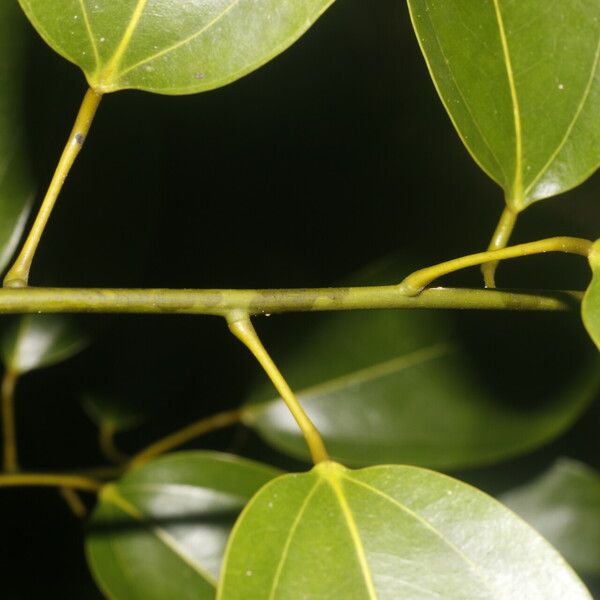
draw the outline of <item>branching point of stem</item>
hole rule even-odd
[[[440,277],[465,268],[487,263],[491,263],[503,260],[550,252],[563,252],[588,257],[592,247],[592,242],[581,238],[565,237],[555,237],[505,248],[498,250],[483,252],[465,256],[416,271],[404,279],[399,286],[401,293],[410,296],[418,295],[424,288]]]
[[[308,416],[294,393],[266,350],[256,332],[247,313],[240,311],[233,311],[226,316],[230,330],[252,353],[264,370],[288,407],[303,434],[309,449],[314,464],[329,460],[325,445],[319,432]]]

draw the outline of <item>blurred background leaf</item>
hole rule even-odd
[[[169,598],[186,598],[213,600],[225,546],[235,519],[248,500],[266,483],[279,474],[276,469],[230,455],[202,452],[181,452],[160,458],[128,473],[117,482],[106,487],[89,525],[86,542],[87,556],[98,584],[109,597],[121,600],[140,598],[162,600]]]
[[[77,354],[87,346],[89,342],[87,334],[77,327],[73,319],[62,315],[25,315],[15,318],[10,325],[4,330],[1,339],[0,350],[5,367],[19,374],[46,367],[62,362]]]
[[[18,245],[26,224],[31,207],[35,186],[30,170],[30,161],[28,157],[23,112],[24,92],[24,72],[23,67],[25,46],[22,41],[24,25],[18,6],[15,2],[4,2],[0,8],[0,82],[0,272],[4,271]]]
[[[563,458],[558,460],[546,471],[530,482],[502,495],[500,500],[522,517],[542,534],[549,542],[553,544],[571,565],[582,575],[594,576],[600,580],[600,474],[581,462]]]
[[[545,335],[535,337],[530,330],[506,342],[490,336],[485,330],[478,332],[485,340],[484,348],[469,348],[467,336],[457,328],[456,313],[425,311],[367,311],[334,313],[313,318],[304,336],[290,337],[289,348],[279,358],[280,367],[324,439],[332,458],[348,465],[406,463],[444,469],[454,469],[506,460],[550,441],[569,427],[600,391],[600,360],[582,337],[578,349],[582,358],[566,367],[574,348],[561,343],[560,329],[554,330],[550,348]],[[309,460],[306,444],[287,408],[267,383],[252,395],[244,422],[257,429],[268,442],[293,456]],[[352,284],[363,285],[400,281],[403,273],[411,272],[405,261],[389,260],[351,280]],[[551,360],[566,366],[556,373],[550,368],[539,371],[540,360]],[[486,376],[479,363],[484,362],[496,380]]]

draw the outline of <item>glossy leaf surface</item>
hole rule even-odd
[[[403,466],[382,466],[352,472],[334,463],[323,463],[308,474],[282,476],[264,487],[245,509],[230,538],[217,599],[222,600],[296,600],[300,598],[342,598],[346,600],[383,600],[444,598],[450,600],[515,600],[590,599],[589,594],[560,556],[532,529],[499,503],[476,489],[434,472]]]
[[[557,548],[576,570],[582,574],[600,576],[600,474],[584,464],[574,460],[562,459],[537,479],[529,484],[506,494],[501,498],[503,502],[533,526]]]
[[[439,468],[457,468],[493,462],[525,452],[554,438],[568,427],[595,396],[600,386],[600,369],[597,357],[588,357],[586,366],[564,354],[560,373],[544,372],[545,391],[538,391],[541,365],[531,359],[547,349],[547,340],[530,336],[507,340],[501,353],[510,352],[510,358],[503,363],[497,359],[498,341],[478,330],[476,336],[485,340],[482,348],[474,351],[455,328],[456,314],[430,311],[356,311],[319,316],[312,314],[304,340],[298,337],[282,356],[275,355],[276,361],[311,418],[324,437],[330,455],[341,463],[357,466],[387,463],[406,463]],[[265,440],[284,452],[309,460],[306,445],[283,402],[275,397],[270,383],[266,382],[252,394],[244,422],[258,430]],[[396,262],[391,262],[357,278],[358,283],[400,280],[408,270]],[[517,373],[514,364],[528,365],[523,372]],[[492,380],[484,371],[484,366],[494,374]]]
[[[66,360],[84,349],[88,343],[88,336],[71,317],[60,315],[39,315],[25,315],[13,321],[9,327],[3,333],[0,345],[3,363],[13,371],[21,374],[55,364]]]
[[[105,488],[94,514],[86,542],[88,560],[98,584],[109,597],[119,600],[139,599],[162,600],[169,598],[203,600],[213,600],[223,553],[230,530],[240,511],[251,497],[267,482],[278,475],[278,471],[270,467],[228,455],[206,452],[182,452],[160,458],[125,475],[120,481]]]
[[[305,32],[334,0],[218,0],[185,2],[170,0],[20,0],[21,6],[40,34],[53,49],[83,69],[90,84],[99,91],[108,92],[131,88],[166,94],[189,94],[217,88],[233,81],[259,67],[283,51]]]
[[[29,172],[23,136],[22,96],[21,92],[24,55],[21,34],[24,23],[17,6],[12,2],[1,2],[0,7],[0,71],[0,272],[4,271],[16,248],[23,232],[30,209],[33,192],[33,183]]]
[[[525,0],[484,0],[473,2],[458,0],[408,0],[413,24],[439,94],[463,142],[482,169],[504,189],[507,204],[518,211],[538,200],[559,194],[581,183],[598,168],[600,161],[600,3],[596,0],[582,0],[577,2]]]
[[[589,256],[589,260],[592,271],[592,280],[584,296],[582,304],[582,316],[585,327],[600,351],[600,241],[596,241]]]

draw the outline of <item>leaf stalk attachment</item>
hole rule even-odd
[[[81,105],[77,118],[41,206],[19,255],[15,262],[4,278],[4,287],[27,287],[32,261],[57,199],[68,175],[85,141],[103,95],[89,88]]]
[[[297,423],[307,443],[314,464],[330,460],[321,436],[317,429],[304,410],[296,396],[266,350],[256,332],[247,313],[237,311],[233,311],[226,317],[230,330],[251,352],[258,361],[281,396]]]

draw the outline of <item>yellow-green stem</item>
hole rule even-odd
[[[105,423],[100,424],[98,440],[101,451],[108,460],[117,464],[122,464],[129,461],[129,457],[125,454],[116,446],[115,439],[115,430],[113,426]]]
[[[87,92],[81,106],[72,131],[70,135],[39,211],[18,257],[4,279],[4,287],[26,287],[28,284],[30,268],[36,251],[57,199],[65,181],[84,143],[103,95],[90,88]]]
[[[69,508],[77,518],[84,519],[87,515],[87,509],[85,505],[77,492],[70,488],[61,488],[60,491],[61,496],[62,496]]]
[[[183,314],[225,316],[231,312],[239,310],[251,315],[303,312],[388,309],[451,309],[569,311],[580,304],[583,294],[577,291],[561,290],[499,290],[438,288],[426,290],[417,296],[408,296],[395,284],[383,286],[301,289],[246,290],[232,289],[135,289],[73,288],[0,288],[0,314],[51,313]]]
[[[104,484],[102,482],[86,477],[57,474],[29,473],[17,473],[15,474],[0,474],[0,487],[53,487],[75,489],[88,492],[97,493],[101,490]]]
[[[507,246],[515,226],[518,213],[508,206],[506,206],[503,211],[491,241],[488,247],[488,251],[500,250]],[[494,262],[484,263],[481,268],[486,288],[496,288],[495,278],[495,274],[498,267],[499,261],[492,261]]]
[[[241,410],[237,409],[216,414],[210,417],[202,419],[176,432],[165,437],[141,451],[131,459],[130,464],[132,467],[139,466],[152,459],[207,433],[233,425],[241,421],[243,414]]]
[[[418,294],[428,285],[438,278],[461,269],[486,263],[548,252],[560,252],[576,254],[587,257],[592,247],[592,242],[584,239],[568,237],[555,237],[493,251],[484,252],[466,256],[416,271],[403,280],[399,287],[402,292],[410,296]]]
[[[285,379],[273,361],[260,340],[247,314],[242,312],[235,311],[228,315],[227,319],[230,330],[251,352],[263,368],[295,419],[307,443],[313,462],[316,464],[329,459],[325,446],[320,434],[306,413]]]
[[[3,470],[10,473],[18,471],[18,459],[16,433],[14,401],[14,393],[19,374],[9,368],[4,373],[1,386],[2,418],[3,456]]]

